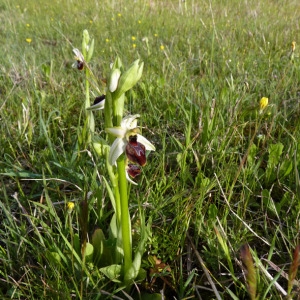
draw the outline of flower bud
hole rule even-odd
[[[123,65],[121,60],[117,55],[117,57],[114,62],[115,63],[111,63],[110,65],[110,69],[112,70],[117,68],[120,69],[124,66]]]
[[[87,56],[86,60],[88,63],[91,59],[94,51],[94,39],[92,39],[91,43],[88,48],[87,51]]]
[[[90,46],[88,46],[90,39],[88,31],[86,29],[84,30],[83,31],[83,35],[82,46],[83,52],[88,51],[88,47]]]
[[[114,98],[118,98],[119,97],[134,86],[141,77],[142,75],[143,67],[144,63],[142,62],[139,66],[139,59],[137,59],[129,68],[129,69],[124,72],[121,76],[119,80],[118,88],[115,92]]]
[[[112,92],[116,91],[116,90],[118,86],[119,79],[121,75],[121,71],[118,69],[114,69],[112,72],[110,79],[109,86],[109,91]]]

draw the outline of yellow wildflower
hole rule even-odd
[[[136,48],[136,44],[133,44],[132,47],[135,48]]]
[[[291,50],[289,56],[290,60],[293,62],[294,62],[295,54],[294,55],[295,51],[296,43],[294,40],[291,44]]]
[[[68,202],[67,205],[68,212],[71,213],[73,211],[74,207],[75,206],[73,202]]]
[[[291,44],[292,53],[293,52],[295,51],[296,43],[294,40]]]
[[[132,41],[135,41],[137,39],[135,38],[137,37],[133,36],[131,37]]]
[[[262,97],[259,104],[260,108],[260,109],[259,113],[261,114],[268,105],[268,98],[266,97]]]
[[[30,44],[32,41],[32,39],[30,38],[26,38],[26,42]]]
[[[160,49],[161,50],[163,51],[165,49],[163,44],[162,46],[161,44]]]

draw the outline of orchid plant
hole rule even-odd
[[[91,244],[93,248],[95,263],[99,266],[101,271],[112,280],[119,282],[121,286],[128,287],[142,272],[140,267],[146,241],[150,233],[150,221],[146,227],[142,210],[140,210],[141,236],[139,244],[133,257],[130,214],[129,209],[129,184],[138,185],[133,179],[141,173],[141,168],[147,164],[146,151],[155,151],[155,146],[142,135],[137,124],[139,114],[124,116],[125,93],[135,85],[141,77],[144,65],[137,59],[126,71],[118,57],[111,66],[104,93],[96,98],[91,106],[90,91],[91,86],[96,87],[96,91],[100,93],[97,87],[95,78],[88,64],[92,57],[95,41],[90,39],[88,32],[84,30],[83,34],[82,53],[78,48],[73,49],[76,61],[74,67],[81,71],[85,71],[85,89],[86,99],[85,103],[86,119],[85,128],[87,132],[85,136],[88,144],[92,145],[97,155],[104,158],[109,181],[103,177],[114,211],[110,226],[110,241],[106,240],[102,230],[98,229],[94,232]],[[93,112],[104,109],[104,121],[106,137],[96,136]],[[85,250],[81,252],[84,260]]]

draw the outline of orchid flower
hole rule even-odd
[[[74,57],[76,61],[72,66],[75,68],[77,68],[79,70],[83,70],[85,63],[84,57],[82,53],[81,53],[79,49],[75,48],[74,47],[73,52],[75,55]]]
[[[94,101],[93,105],[92,105],[89,107],[85,109],[87,110],[93,111],[100,110],[104,109],[105,101],[105,95],[101,95],[101,96],[96,97]]]
[[[137,118],[141,116],[137,114],[127,116],[122,119],[120,127],[107,128],[105,131],[117,137],[111,146],[108,159],[110,164],[114,165],[121,154],[126,152],[128,154],[129,152],[128,158],[129,160],[142,166],[146,165],[145,150],[155,151],[155,146],[149,141],[144,137],[138,133]]]
[[[133,164],[127,163],[126,168],[125,166],[126,174],[126,179],[132,184],[137,185],[139,185],[130,178],[134,178],[141,174],[141,167],[135,164]]]

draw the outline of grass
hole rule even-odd
[[[152,231],[143,260],[143,268],[148,271],[148,280],[137,284],[140,292],[159,293],[162,289],[166,299],[245,299],[284,299],[286,291],[291,300],[299,298],[299,281],[297,277],[298,258],[300,197],[299,88],[300,69],[297,44],[294,59],[290,57],[291,41],[299,42],[297,1],[201,1],[98,1],[53,1],[41,6],[34,1],[3,1],[0,6],[1,26],[0,91],[1,95],[0,108],[0,180],[0,238],[0,296],[6,299],[70,299],[129,298],[129,294],[118,290],[118,285],[110,281],[89,261],[81,269],[81,258],[76,251],[76,234],[80,234],[80,203],[91,190],[93,195],[89,203],[89,236],[97,228],[107,229],[111,216],[108,192],[99,180],[98,172],[103,173],[103,162],[78,140],[83,123],[84,77],[72,68],[73,58],[72,47],[81,48],[82,29],[88,29],[96,44],[91,67],[99,79],[105,77],[110,64],[118,54],[126,66],[139,57],[145,64],[142,80],[127,96],[128,113],[140,113],[144,135],[155,144],[157,151],[151,154],[137,187],[131,186],[130,208],[134,232],[139,233],[137,207],[142,204],[147,219],[152,219]],[[259,115],[259,99],[269,97],[269,106]],[[104,127],[100,111],[96,116],[97,130],[100,135]],[[66,206],[69,201],[75,202],[75,210],[69,213]],[[137,297],[137,289],[133,287],[132,293]]]

